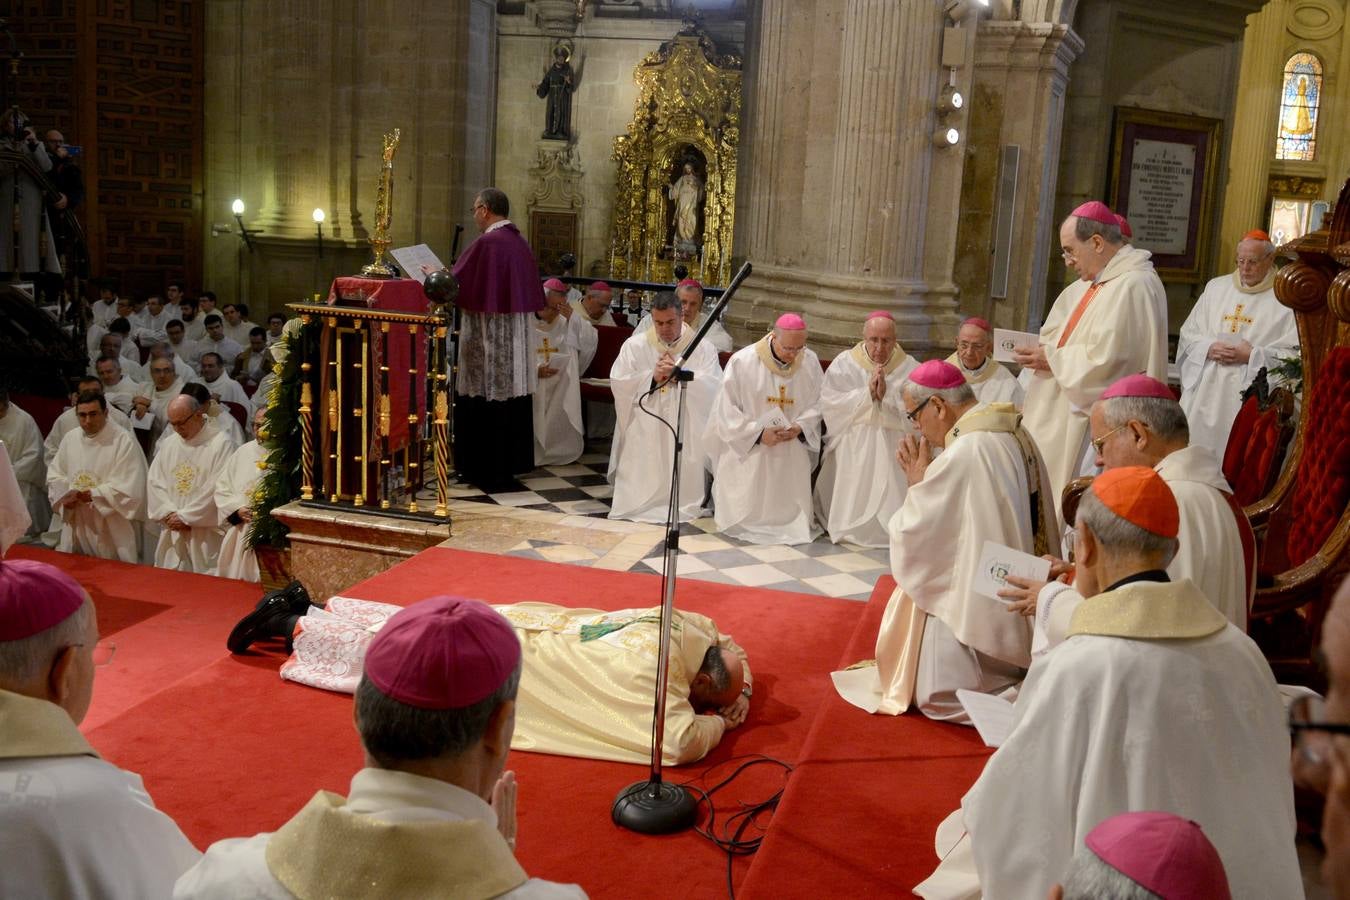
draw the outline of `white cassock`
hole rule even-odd
[[[610,385],[614,395],[617,420],[608,473],[614,488],[609,518],[664,524],[667,518],[674,447],[673,429],[677,420],[678,388],[670,383],[642,401],[645,409],[660,416],[670,428],[638,407],[638,402],[652,386],[653,373],[663,352],[677,359],[685,352],[696,331],[685,324],[675,344],[664,345],[653,328],[636,332],[626,340],[611,370]],[[702,505],[705,489],[706,452],[703,435],[723,376],[715,349],[705,339],[684,366],[695,374],[686,389],[680,478],[679,521],[691,521],[704,515]]]
[[[243,445],[233,452],[215,483],[215,504],[219,514],[219,522],[225,533],[220,550],[217,574],[221,577],[256,582],[261,580],[256,554],[247,545],[248,523],[230,524],[229,517],[241,509],[252,506],[254,489],[263,474],[268,451],[255,440]]]
[[[103,392],[108,404],[114,406],[123,412],[129,414],[132,408],[133,400],[136,396],[145,396],[148,390],[146,386],[139,382],[132,379],[124,372],[118,382],[112,386],[104,385]]]
[[[147,307],[134,315],[130,321],[132,328],[132,338],[134,343],[147,348],[156,343],[163,342],[168,339],[166,329],[169,322],[178,317],[178,310],[167,307],[161,309],[159,315],[152,315]]]
[[[1065,288],[1057,298],[1038,335],[1051,371],[1033,371],[1023,407],[1024,421],[1045,461],[1057,506],[1067,482],[1094,469],[1088,449],[1090,407],[1107,387],[1123,376],[1142,373],[1167,382],[1168,320],[1166,293],[1147,252],[1128,245],[1117,252],[1093,284],[1079,280]],[[1077,308],[1090,291],[1085,308],[1068,338],[1063,337]]]
[[[985,541],[1040,556],[1058,535],[1054,507],[1044,487],[1047,475],[1032,441],[1011,404],[977,405],[965,413],[947,435],[944,449],[928,467],[922,480],[909,488],[903,506],[890,523],[891,568],[898,586],[890,599],[876,639],[876,668],[857,668],[832,676],[843,698],[869,712],[900,715],[913,703],[928,717],[964,723],[969,721],[954,692],[959,689],[995,694],[1012,692],[1031,660],[1032,625],[1026,617],[1010,612],[1003,602],[976,592],[975,580]]]
[[[1295,844],[1295,816],[1289,764],[1290,742],[1283,702],[1267,662],[1255,644],[1211,606],[1191,583],[1135,582],[1086,600],[1074,616],[1071,638],[1033,664],[1015,706],[1013,729],[955,812],[938,830],[938,853],[945,858],[932,877],[914,891],[929,900],[980,897],[1044,897],[1065,872],[1088,832],[1106,818],[1128,811],[1162,810],[1199,823],[1221,857],[1233,897],[1263,900],[1304,896]]]
[[[104,301],[100,299],[91,304],[91,308],[92,324],[104,327],[106,333],[106,327],[117,315],[116,311],[117,303],[113,302]]]
[[[11,401],[4,417],[0,419],[0,442],[4,443],[16,478],[28,509],[31,521],[29,534],[40,534],[48,528],[51,510],[46,498],[46,468],[42,435],[32,416]]]
[[[572,316],[565,318],[567,338],[576,351],[578,360],[578,375],[584,374],[594,358],[598,347],[598,330],[590,324],[583,311],[580,316],[574,311]]]
[[[0,556],[4,555],[13,544],[25,536],[31,525],[31,518],[20,487],[14,475],[7,450],[0,441]]]
[[[185,335],[184,339],[178,344],[170,344],[177,359],[187,365],[195,376],[203,348],[198,342]]]
[[[251,401],[241,385],[227,374],[223,373],[214,381],[208,381],[201,378],[201,383],[213,394],[217,395],[221,402],[233,402],[241,404],[247,413],[251,408]]]
[[[822,461],[815,488],[815,501],[819,518],[833,543],[845,541],[869,547],[889,546],[887,526],[904,501],[907,483],[894,455],[901,436],[915,433],[907,418],[901,396],[904,379],[919,363],[897,344],[885,366],[886,389],[881,401],[873,400],[868,387],[875,367],[861,342],[848,351],[835,357],[825,374],[819,401],[825,427],[825,442]]]
[[[249,346],[249,334],[257,325],[250,321],[241,319],[240,323],[232,326],[227,322],[223,320],[223,331],[226,338],[234,341],[242,348]]]
[[[576,348],[569,338],[569,321],[559,314],[551,324],[536,317],[531,332],[531,357],[534,365],[546,364],[558,372],[549,378],[540,377],[532,398],[535,465],[565,465],[576,461],[584,451],[585,433],[581,410],[579,372]]]
[[[804,347],[790,365],[784,366],[770,354],[770,335],[736,352],[728,361],[705,441],[714,471],[713,494],[717,529],[735,538],[755,543],[774,544],[810,543],[820,531],[815,522],[810,476],[820,449],[820,393],[823,375],[817,354]],[[776,412],[802,428],[802,437],[768,447],[759,440],[768,416]]]
[[[1280,357],[1299,357],[1300,344],[1293,310],[1279,303],[1273,288],[1274,270],[1263,281],[1250,288],[1243,286],[1237,272],[1210,280],[1180,330],[1176,357],[1183,392],[1181,402],[1190,427],[1190,444],[1208,447],[1222,461],[1230,430],[1241,405],[1240,394],[1251,384],[1262,367],[1275,368]],[[1250,357],[1246,364],[1224,364],[1205,358],[1214,342],[1237,344],[1244,339],[1252,345]],[[1271,375],[1272,388],[1277,380]]]
[[[47,493],[53,518],[51,527],[60,529],[57,550],[132,563],[139,562],[139,531],[146,507],[146,462],[141,448],[129,431],[109,422],[92,438],[79,428],[65,435],[48,471]],[[55,510],[55,503],[70,490],[90,491],[92,502]]]
[[[204,574],[215,574],[223,535],[215,502],[215,483],[217,475],[227,463],[233,448],[224,433],[204,427],[188,442],[171,430],[161,443],[147,474],[148,498],[147,519],[157,523],[171,513],[176,513],[191,529],[180,531],[162,527],[155,552],[154,566]]]
[[[704,343],[710,343],[716,353],[731,353],[733,346],[732,338],[719,321],[714,321],[704,339]],[[652,320],[650,315],[646,315],[639,322],[635,329],[635,334],[644,333],[652,328]],[[709,314],[701,310],[695,324],[689,327],[691,332],[696,334],[703,326],[707,320]]]
[[[243,351],[243,345],[226,336],[217,342],[208,337],[199,339],[200,351],[197,362],[198,370],[200,366],[200,356],[209,352],[214,352],[222,357],[224,368],[228,370],[233,364],[235,360]]]
[[[185,340],[189,340],[200,343],[206,339],[206,332],[203,320],[204,316],[197,314],[190,321],[184,320],[185,331],[184,332]],[[199,351],[205,349],[203,346]]]
[[[152,388],[148,393],[150,407],[143,419],[137,418],[134,409],[130,419],[133,427],[139,427],[150,432],[150,446],[152,456],[167,426],[167,408],[170,402],[181,393],[186,382],[180,375],[170,387],[162,391]]]
[[[77,415],[75,407],[69,407],[58,416],[44,442],[44,460],[49,467],[65,435],[79,428]],[[129,431],[131,427],[129,417],[114,406],[108,405],[108,423]]]
[[[1223,477],[1218,461],[1208,449],[1192,445],[1167,455],[1154,468],[1172,490],[1179,510],[1178,551],[1165,570],[1173,581],[1189,579],[1232,624],[1245,633],[1248,625],[1248,612],[1255,585],[1255,538],[1241,509],[1231,498],[1231,489]],[[1067,635],[1072,614],[1084,598],[1070,586],[1052,581],[1041,590],[1037,600],[1034,651],[1038,654],[1057,646]],[[1244,531],[1252,544],[1250,559],[1244,549]]]
[[[980,368],[973,370],[967,369],[961,361],[958,354],[953,353],[946,361],[957,367],[974,392],[978,402],[987,404],[997,402],[1011,403],[1020,410],[1023,405],[1025,393],[1018,379],[1010,371],[991,356],[987,358]]]

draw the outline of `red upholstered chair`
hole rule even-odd
[[[250,434],[251,430],[248,423],[248,413],[244,405],[234,401],[230,401],[222,400],[221,403],[227,410],[238,422],[246,435]]]
[[[621,326],[608,326],[602,325],[596,327],[598,338],[596,353],[587,369],[582,375],[583,380],[580,386],[581,399],[607,403],[614,403],[613,394],[608,385],[588,384],[583,379],[608,379],[613,364],[617,358],[624,342],[632,335],[634,329]]]
[[[724,370],[733,353],[724,351],[718,353],[720,367]]]
[[[1243,395],[1244,399],[1232,427],[1223,460],[1223,473],[1233,490],[1235,499],[1244,507],[1255,503],[1272,490],[1280,473],[1280,466],[1294,433],[1295,400],[1291,393],[1282,387],[1270,392],[1264,367]]]

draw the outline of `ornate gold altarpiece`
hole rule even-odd
[[[687,28],[644,59],[633,75],[640,90],[626,134],[615,137],[613,157],[617,167],[610,267],[612,278],[661,282],[673,282],[673,267],[678,261],[689,267],[691,275],[709,284],[727,284],[731,276],[732,233],[740,125],[742,73],[740,56],[718,54],[712,40],[696,26]],[[671,245],[671,200],[668,193],[685,159],[695,159],[694,168],[705,183],[698,257],[678,260]]]

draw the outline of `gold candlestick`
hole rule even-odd
[[[383,136],[383,159],[380,180],[377,190],[374,234],[369,240],[374,252],[373,260],[362,269],[362,276],[372,278],[395,278],[396,272],[387,259],[387,250],[391,243],[389,231],[393,205],[393,159],[401,138],[401,130],[396,128]]]

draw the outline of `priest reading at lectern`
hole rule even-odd
[[[507,195],[495,188],[485,188],[476,196],[473,207],[474,222],[481,234],[454,264],[453,273],[460,282],[456,304],[461,314],[459,362],[455,386],[454,458],[460,477],[490,493],[522,489],[512,476],[535,467],[531,396],[538,380],[530,349],[533,314],[544,307],[544,294],[533,253],[510,219]]]

